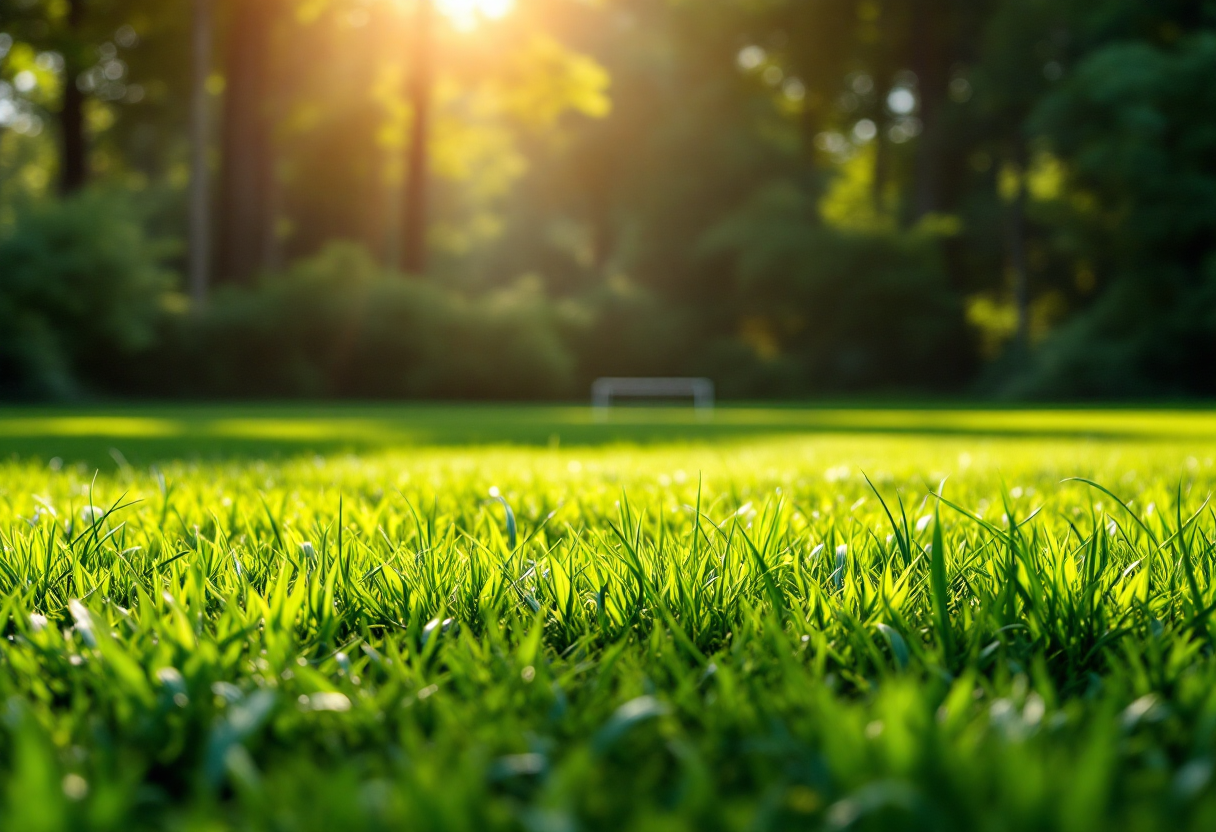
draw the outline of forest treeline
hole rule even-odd
[[[1032,399],[1216,395],[1216,1],[1206,0],[190,0],[0,0],[0,395],[9,398],[92,394],[501,398],[576,397],[596,375],[706,374],[733,397],[970,392]]]

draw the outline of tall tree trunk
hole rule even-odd
[[[211,246],[211,229],[208,151],[210,134],[209,101],[207,83],[211,69],[212,35],[212,0],[194,0],[192,91],[191,112],[191,176],[189,230],[189,283],[196,310],[201,310],[206,301],[210,272]]]
[[[67,35],[68,47],[65,51],[64,84],[60,115],[61,143],[60,174],[60,190],[63,195],[69,195],[78,191],[86,185],[88,180],[88,147],[84,109],[85,97],[77,83],[83,68],[81,64],[81,31],[85,13],[84,0],[69,0],[67,20],[68,31]]]
[[[948,15],[942,12],[940,0],[928,0],[913,18],[913,67],[918,79],[920,109],[923,131],[919,140],[914,165],[914,186],[912,198],[913,219],[918,220],[941,209],[941,155],[943,140],[941,118],[948,92],[948,63],[950,56],[946,54],[947,35],[942,29],[948,22]]]
[[[269,105],[272,89],[271,66],[272,37],[279,10],[279,0],[238,0],[234,5],[227,38],[226,85],[222,139],[223,157],[221,179],[220,238],[221,278],[245,283],[266,265],[268,240],[273,231],[271,195],[274,171],[271,116]]]
[[[418,0],[412,48],[409,94],[413,120],[407,155],[403,217],[402,245],[404,270],[409,274],[420,275],[426,271],[428,263],[427,235],[429,223],[429,185],[431,114],[434,69],[433,65],[434,13],[433,0]]]

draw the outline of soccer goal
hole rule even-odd
[[[602,378],[595,381],[592,388],[592,404],[597,413],[605,415],[615,401],[622,398],[641,399],[672,399],[691,398],[698,414],[711,415],[715,405],[715,390],[713,382],[706,378]]]

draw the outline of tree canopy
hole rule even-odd
[[[211,112],[202,159],[211,188],[214,237],[205,237],[217,315],[269,279],[289,280],[297,261],[342,263],[334,244],[360,248],[359,262],[390,280],[417,280],[466,298],[528,297],[568,367],[551,386],[523,385],[542,394],[568,395],[596,373],[706,372],[738,395],[799,395],[868,390],[985,390],[1029,397],[1216,394],[1216,212],[1216,3],[1205,0],[223,0],[204,0],[216,30],[200,42],[191,4],[138,0],[0,0],[0,263],[35,244],[13,238],[49,223],[47,207],[85,190],[95,195],[55,222],[71,227],[107,193],[148,243],[142,273],[186,270],[193,92],[202,92]],[[0,343],[10,374],[34,374],[20,345]],[[32,304],[0,274],[0,312]],[[210,42],[210,75],[191,74],[191,49]],[[198,342],[170,317],[158,329],[173,343]],[[191,318],[170,288],[159,304]],[[81,241],[80,258],[100,247]]]

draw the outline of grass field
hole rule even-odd
[[[1216,417],[1204,411],[727,408],[706,422],[683,410],[623,410],[604,423],[580,407],[317,407],[0,410],[0,829],[292,829],[759,830],[773,829],[1202,830],[1216,829],[1216,661],[1213,657]]]

